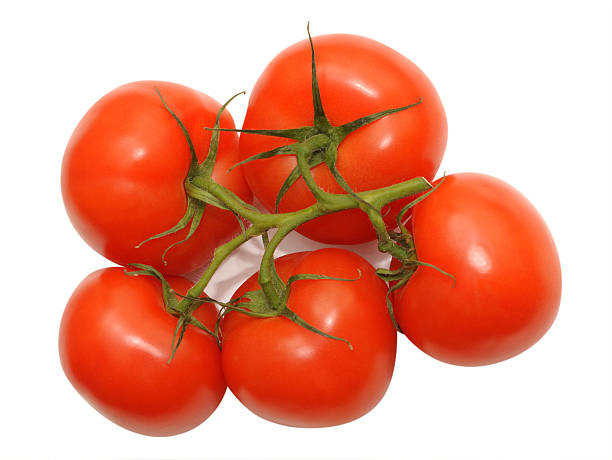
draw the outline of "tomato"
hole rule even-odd
[[[181,343],[171,363],[167,363],[177,319],[165,311],[160,281],[147,276],[127,276],[122,268],[115,267],[99,270],[89,275],[75,290],[68,303],[61,322],[59,338],[59,353],[64,372],[77,391],[95,408],[106,417],[124,428],[143,434],[154,436],[165,436],[181,433],[197,426],[209,417],[220,403],[226,388],[222,372],[220,351],[214,338],[194,326],[188,326]],[[216,311],[213,305],[204,304],[193,315],[208,327],[214,327]],[[192,284],[184,278],[169,276],[168,281],[177,292],[185,293]]]
[[[430,267],[420,266],[407,284],[396,293],[394,301],[395,314],[401,329],[412,342],[429,355],[448,363],[470,366],[490,364],[515,356],[530,347],[542,337],[554,321],[559,307],[561,292],[561,268],[554,241],[544,221],[532,204],[515,189],[501,180],[481,174],[464,173],[447,176],[439,188],[414,208],[412,226],[418,260],[432,264],[453,275],[456,281]]]
[[[348,135],[339,146],[337,168],[354,191],[362,191],[390,185],[419,176],[432,180],[437,170],[446,145],[447,125],[444,109],[435,89],[425,74],[413,63],[395,51],[371,39],[352,35],[326,35],[313,38],[322,104],[329,121],[336,126],[373,113],[414,103],[423,98],[422,103],[404,111],[387,116]],[[309,42],[304,40],[284,50],[272,60],[258,80],[251,94],[243,129],[281,129],[311,126],[313,122],[313,109],[311,83],[311,54]],[[312,239],[329,244],[353,244],[374,240],[375,234],[366,216],[359,210],[348,210],[339,213],[323,216],[302,225],[297,231]],[[276,198],[281,186],[296,164],[295,157],[283,155],[244,164],[245,177],[254,194],[268,210],[273,210]],[[243,133],[240,138],[240,155],[243,159],[290,142],[285,139]],[[299,179],[289,190],[280,203],[279,211],[294,211],[313,204],[315,200],[303,180]],[[314,179],[325,191],[345,193],[337,184],[324,163],[313,169]],[[405,201],[395,202],[386,216],[386,222],[394,228],[397,213]]]
[[[250,410],[261,417],[280,424],[301,427],[321,427],[341,424],[360,417],[372,409],[384,395],[392,376],[395,360],[397,335],[387,311],[385,302],[386,286],[376,275],[369,263],[354,253],[339,249],[323,249],[319,251],[290,254],[276,260],[277,271],[285,281],[293,274],[307,273],[354,279],[361,275],[356,281],[316,280],[304,280],[293,283],[288,303],[289,308],[308,323],[328,334],[348,340],[354,348],[350,349],[346,343],[321,336],[281,316],[263,319],[250,317],[238,312],[231,312],[224,317],[221,325],[223,336],[222,363],[228,386],[237,398]],[[253,275],[237,291],[234,297],[258,288],[257,275]]]
[[[66,210],[76,230],[91,247],[112,261],[122,265],[139,262],[150,265],[165,273],[181,274],[193,271],[207,262],[212,257],[213,249],[240,231],[239,223],[230,212],[207,206],[199,227],[189,240],[172,248],[166,255],[168,266],[162,265],[162,254],[168,246],[185,238],[188,229],[146,243],[136,250],[136,245],[150,237],[172,228],[185,213],[187,203],[184,186],[191,159],[189,147],[181,128],[164,106],[155,89],[157,87],[168,105],[179,117],[189,132],[199,160],[203,161],[208,151],[211,133],[203,128],[213,126],[220,104],[202,93],[178,84],[156,81],[141,81],[124,85],[108,93],[89,110],[77,126],[67,146],[62,165],[62,191]],[[238,161],[238,135],[224,132],[220,137],[218,160],[213,173],[214,179],[248,201],[252,195],[239,169],[228,174],[227,169]],[[229,112],[225,111],[220,120],[220,127],[233,128],[234,124]]]

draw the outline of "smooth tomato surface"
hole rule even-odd
[[[267,420],[286,425],[302,427],[318,427],[342,424],[364,415],[375,406],[384,395],[393,373],[396,350],[396,333],[386,309],[385,298],[386,288],[367,261],[352,252],[338,249],[323,249],[318,251],[290,254],[276,260],[277,273],[286,281],[291,275],[302,273],[319,274],[354,279],[361,270],[361,278],[356,281],[312,280],[299,281],[293,284],[288,306],[308,323],[329,334],[349,340],[355,348],[352,352],[346,343],[323,337],[302,327],[283,317],[256,319],[234,312],[227,314],[222,322],[223,342],[222,360],[224,373],[230,389],[248,409]],[[257,275],[253,275],[236,291],[235,296],[258,288]]]
[[[132,277],[125,274],[123,268],[108,268],[94,272],[82,281],[72,295],[65,310],[60,327],[59,348],[61,363],[66,375],[74,387],[95,409],[120,426],[139,433],[154,436],[166,436],[181,433],[193,428],[208,418],[220,403],[226,388],[221,366],[221,353],[214,339],[199,329],[188,326],[182,341],[171,363],[167,364],[177,319],[165,311],[159,281],[147,276]],[[213,305],[205,304],[194,315],[208,327],[214,327],[216,311]],[[170,276],[168,280],[176,291],[185,294],[192,283],[183,278]]]
[[[431,268],[421,266],[406,285],[396,292],[394,305],[396,317],[402,330],[415,345],[437,359],[454,364],[472,366],[494,363],[517,355],[537,342],[550,327],[557,314],[561,293],[561,268],[554,241],[544,221],[532,204],[514,188],[499,179],[480,174],[464,173],[447,176],[438,189],[414,208],[412,225],[418,260],[430,263],[455,276],[457,282]]]
[[[354,191],[362,191],[389,185],[420,176],[432,180],[443,156],[447,138],[446,116],[438,94],[426,75],[412,62],[387,46],[367,38],[351,35],[323,35],[314,38],[318,79],[324,109],[332,125],[340,125],[369,114],[414,103],[423,98],[422,103],[405,111],[388,116],[352,133],[340,143],[337,168]],[[311,58],[309,42],[304,40],[284,50],[272,60],[258,80],[251,94],[243,129],[284,129],[312,125],[313,119],[311,80]],[[372,240],[376,237],[367,218],[359,210],[349,210],[316,219],[301,226],[297,231],[316,241],[335,244],[353,244]],[[297,164],[293,156],[279,156],[270,159],[254,161],[244,166],[245,176],[255,195],[268,210],[273,210],[277,194],[287,176]],[[287,143],[285,139],[243,134],[240,138],[240,155],[242,159]],[[300,178],[285,195],[279,207],[279,211],[295,211],[314,203],[314,197]],[[315,181],[326,191],[344,193],[324,164],[313,169]],[[402,203],[396,203],[385,219],[392,225]]]
[[[187,229],[147,243],[135,250],[143,240],[173,227],[185,213],[187,202],[183,184],[190,165],[190,150],[180,127],[163,105],[155,89],[157,87],[168,105],[178,116],[186,127],[194,144],[199,161],[204,159],[208,151],[211,133],[203,127],[213,127],[220,104],[204,94],[178,84],[156,81],[140,81],[121,86],[101,98],[85,115],[73,133],[66,149],[62,166],[62,191],[66,210],[76,230],[91,247],[112,261],[122,265],[136,262],[151,265],[165,273],[182,274],[195,270],[211,259],[214,248],[238,232],[240,226],[230,212],[207,206],[200,226],[190,240],[171,249],[166,255],[167,267],[161,263],[162,252],[171,244],[185,238]],[[240,170],[227,174],[228,168],[238,161],[238,136],[234,133],[221,133],[217,162],[213,175],[214,179],[246,200],[251,200],[251,194]],[[220,127],[234,128],[230,112],[224,111],[220,121]]]

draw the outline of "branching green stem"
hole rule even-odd
[[[253,224],[233,239],[216,249],[213,258],[202,276],[187,293],[188,297],[196,298],[200,297],[215,272],[221,264],[233,251],[252,238],[260,236],[272,229],[278,229],[266,246],[260,268],[259,282],[272,308],[281,309],[282,294],[279,289],[279,279],[274,266],[274,252],[285,236],[304,223],[323,215],[349,209],[362,208],[370,217],[379,238],[379,249],[389,253],[400,260],[405,257],[404,249],[393,243],[387,232],[380,213],[376,213],[368,206],[364,206],[360,200],[367,202],[372,207],[379,210],[392,201],[431,189],[431,184],[423,178],[416,178],[386,187],[357,193],[359,200],[347,194],[328,194],[326,202],[318,202],[306,208],[294,212],[274,214],[261,213],[246,204],[232,192],[209,178],[196,178],[186,188],[188,195],[196,199],[203,193],[207,193],[224,204],[224,206]],[[192,311],[199,306],[184,297],[177,308],[182,311]]]

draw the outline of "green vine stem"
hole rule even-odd
[[[233,251],[252,238],[266,234],[270,229],[278,229],[267,245],[261,262],[259,282],[272,308],[281,310],[280,296],[273,286],[275,275],[273,256],[282,239],[302,224],[323,215],[363,206],[361,201],[365,201],[378,211],[390,202],[429,190],[432,186],[426,179],[418,177],[396,184],[378,189],[357,193],[359,200],[347,194],[330,194],[324,204],[319,202],[301,210],[287,213],[271,214],[262,213],[245,206],[242,201],[232,192],[209,178],[194,181],[186,188],[189,195],[196,199],[201,190],[205,190],[238,215],[250,221],[252,225],[233,239],[217,248],[210,263],[201,277],[188,292],[188,297],[196,298],[200,296],[221,264]],[[380,249],[400,259],[407,257],[405,250],[391,241],[383,223],[377,222],[376,231],[380,233],[380,239],[384,239],[385,245],[379,244]],[[182,311],[193,311],[194,304],[187,298],[183,298],[176,307]]]

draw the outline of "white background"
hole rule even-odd
[[[612,350],[610,145],[610,12],[601,2],[401,2],[377,1],[231,2],[5,2],[0,8],[0,109],[2,140],[2,302],[0,380],[0,456],[4,458],[266,458],[579,459],[612,458]],[[367,35],[394,48],[418,64],[434,82],[446,107],[449,123],[449,144],[440,172],[478,171],[498,176],[521,190],[539,208],[555,236],[562,262],[564,286],[560,315],[548,334],[535,347],[508,362],[481,368],[462,368],[435,362],[400,336],[395,377],[385,398],[370,414],[348,425],[325,429],[297,429],[274,425],[251,414],[228,392],[218,410],[203,425],[186,434],[170,438],[148,438],[118,428],[89,407],[64,378],[57,355],[57,332],[64,304],[79,281],[93,270],[110,265],[81,241],[67,219],[60,196],[59,175],[63,149],[76,123],[94,101],[116,86],[138,79],[163,79],[186,84],[222,100],[240,90],[249,90],[268,61],[283,48],[305,37],[307,19],[314,35],[339,32]],[[210,294],[223,298],[251,271],[254,244],[228,262],[219,273]],[[237,124],[241,123],[248,99],[244,96],[230,107]],[[284,252],[315,246],[296,236],[283,247]],[[358,249],[379,260],[371,247]]]

